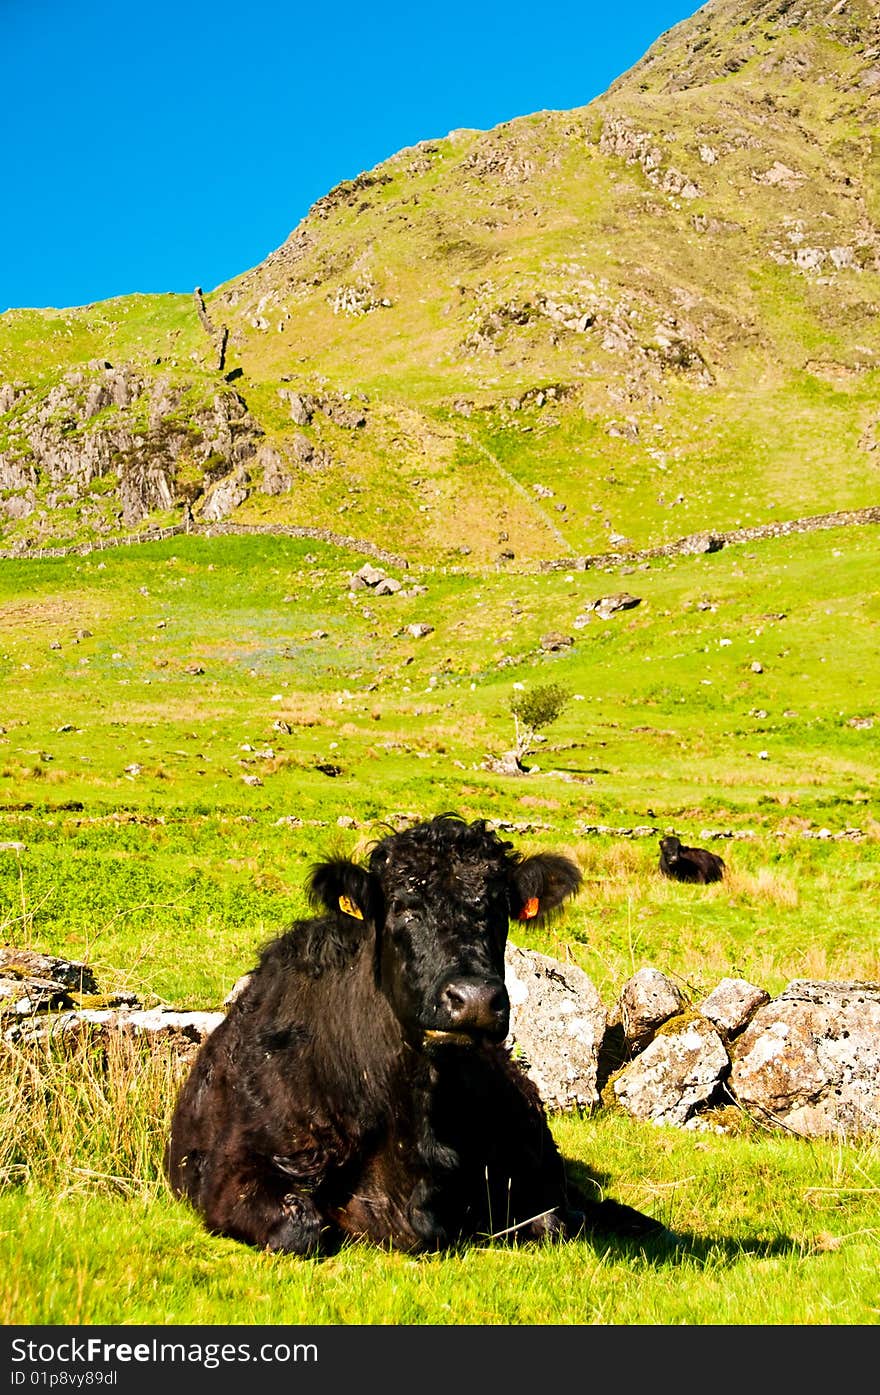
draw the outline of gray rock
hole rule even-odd
[[[150,1046],[167,1044],[185,1056],[194,1051],[223,1018],[223,1013],[183,1012],[165,1008],[131,1010],[111,1008],[93,1008],[37,1015],[4,1031],[4,1040],[10,1043],[23,1044],[61,1038],[71,1041],[91,1040],[98,1036],[113,1034],[145,1040]]]
[[[517,1058],[538,1089],[548,1110],[593,1109],[599,1102],[597,1083],[599,1051],[607,1025],[607,1012],[594,985],[581,968],[508,943],[505,954],[505,980],[511,1000],[511,1025],[509,1041]]]
[[[11,520],[20,520],[31,516],[36,508],[36,502],[32,493],[11,495],[0,502],[0,511]]]
[[[724,978],[704,1000],[696,1005],[700,1013],[712,1022],[714,1026],[728,1038],[734,1036],[746,1026],[758,1008],[770,1001],[770,995],[764,990],[741,978]]]
[[[482,763],[482,768],[496,774],[508,776],[520,776],[527,773],[526,769],[522,764],[515,750],[511,750],[498,757],[487,755]]]
[[[625,1041],[631,1052],[643,1050],[653,1038],[658,1028],[676,1014],[682,1012],[687,1005],[686,999],[675,983],[658,969],[648,966],[637,971],[624,985],[610,1016],[609,1025],[621,1024]]]
[[[287,397],[291,418],[297,425],[304,426],[310,424],[314,411],[314,406],[309,396],[290,391],[282,394]]]
[[[349,430],[363,428],[367,421],[366,413],[360,408],[347,406],[338,400],[324,399],[318,404],[322,412],[335,424]]]
[[[684,1125],[700,1105],[705,1105],[716,1091],[729,1066],[729,1058],[721,1038],[708,1021],[698,1018],[686,1021],[679,1027],[673,1022],[668,1030],[657,1036],[613,1082],[612,1088],[619,1104],[635,1118],[661,1124]]]
[[[15,490],[32,489],[36,484],[36,471],[31,467],[25,465],[19,460],[13,460],[4,454],[0,452],[0,489],[7,490]]]
[[[676,550],[682,555],[698,555],[712,553],[722,550],[724,546],[724,539],[710,532],[702,532],[690,536],[676,545]]]
[[[203,507],[201,516],[204,521],[215,522],[224,519],[247,499],[249,491],[247,477],[244,471],[238,470],[222,479],[214,486]]]
[[[292,448],[298,462],[312,472],[316,472],[329,466],[332,462],[329,452],[323,449],[318,449],[304,433],[298,432],[293,439]]]
[[[592,603],[587,609],[592,611],[602,619],[607,619],[620,611],[634,608],[641,604],[641,598],[634,596],[627,592],[622,592],[599,598]]]
[[[67,990],[59,984],[49,979],[41,979],[34,975],[26,978],[12,978],[0,977],[0,1019],[6,1027],[13,1016],[22,1017],[53,1009],[73,1006],[72,1001]]]
[[[257,453],[257,465],[262,466],[263,472],[262,488],[263,492],[271,496],[276,496],[290,491],[293,482],[292,477],[286,468],[282,456],[275,448],[263,445]]]
[[[92,969],[83,963],[15,947],[1,947],[0,952],[0,977],[7,979],[24,979],[31,977],[51,980],[55,983],[78,992],[90,994],[98,992],[98,984]]]
[[[385,572],[368,562],[363,565],[355,575],[358,578],[367,586],[373,588],[385,579]]]
[[[856,1135],[880,1128],[880,983],[793,980],[779,996],[758,1010],[732,1048],[733,1063],[729,1083],[734,1098],[745,1108],[807,1137]]]
[[[628,419],[622,422],[612,421],[606,428],[607,434],[611,437],[620,438],[632,442],[636,442],[639,437],[639,429],[638,422],[632,419]]]

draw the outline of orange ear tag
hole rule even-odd
[[[539,899],[536,897],[531,897],[526,902],[518,917],[519,920],[527,920],[536,917],[539,911]]]
[[[340,909],[347,915],[358,920],[363,920],[363,913],[355,903],[346,895],[340,896],[338,904]]]

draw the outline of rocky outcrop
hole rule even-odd
[[[274,447],[263,445],[257,453],[256,465],[262,469],[262,492],[272,497],[289,492],[293,486],[293,479],[280,452]]]
[[[210,491],[201,510],[202,521],[215,522],[224,519],[247,499],[249,491],[249,478],[245,470],[238,468],[231,474],[221,479]]]
[[[644,966],[629,978],[609,1011],[588,976],[578,967],[508,942],[504,972],[512,1006],[508,1045],[551,1111],[619,1109],[642,1121],[688,1129],[724,1131],[730,1126],[730,1109],[803,1138],[855,1139],[880,1130],[880,983],[794,980],[776,997],[741,978],[723,978],[709,995],[690,1002],[677,984],[655,967]],[[116,1033],[190,1057],[223,1017],[223,1012],[187,1012],[164,1006],[146,1007],[131,993],[100,995],[94,973],[84,964],[13,949],[0,950],[0,1043],[21,1048],[50,1039],[72,1043]],[[224,1010],[247,981],[246,974],[228,993]]]
[[[85,367],[70,371],[47,392],[14,391],[4,384],[0,405],[10,415],[5,427],[8,445],[0,457],[0,518],[35,517],[38,527],[48,526],[50,512],[60,507],[81,508],[92,501],[93,485],[103,482],[94,500],[109,500],[109,508],[91,510],[88,522],[99,531],[135,526],[155,510],[167,511],[181,504],[196,505],[208,484],[241,468],[255,453],[263,433],[240,396],[225,384],[218,392],[185,381],[173,383],[167,375],[151,377],[124,364],[116,368],[105,360],[94,360]],[[195,483],[181,480],[181,467],[192,465]]]
[[[702,191],[694,180],[665,162],[660,148],[662,137],[655,139],[651,134],[637,129],[626,118],[611,116],[606,119],[599,141],[599,150],[604,155],[620,158],[628,165],[637,165],[649,183],[662,192],[677,198],[691,200],[700,197]]]
[[[360,396],[360,406],[351,393],[318,395],[297,389],[280,388],[277,395],[288,405],[292,421],[299,426],[307,426],[311,424],[316,413],[320,413],[336,425],[348,430],[362,429],[368,423],[365,405],[366,399]]]

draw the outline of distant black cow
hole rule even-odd
[[[682,882],[693,883],[709,883],[719,881],[723,878],[726,869],[723,858],[705,849],[684,846],[676,836],[667,836],[660,840],[659,869],[665,876]]]
[[[517,854],[480,820],[470,824],[446,813],[377,841],[365,866],[341,858],[314,867],[308,888],[317,916],[299,922],[267,947],[246,986],[201,1048],[176,1104],[165,1165],[174,1192],[192,1203],[210,1230],[262,1248],[302,1255],[333,1252],[347,1236],[413,1252],[494,1236],[528,1241],[589,1231],[637,1237],[659,1232],[659,1223],[618,1202],[585,1197],[567,1177],[535,1086],[504,1045],[510,1018],[503,963],[509,921],[543,916],[578,889],[581,875],[572,861],[556,853]]]

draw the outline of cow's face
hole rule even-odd
[[[376,875],[381,886],[384,911],[380,949],[381,984],[413,1044],[433,1048],[452,1045],[469,1045],[480,1039],[500,1041],[508,1034],[510,1004],[504,982],[504,953],[510,912],[505,868],[456,848],[430,848],[402,839],[392,840],[380,859]]]
[[[344,911],[374,928],[377,983],[391,1005],[411,1046],[430,1052],[503,1040],[508,1033],[510,1004],[504,982],[504,953],[510,919],[531,919],[546,913],[578,888],[581,874],[570,860],[549,853],[522,860],[481,821],[471,826],[446,815],[390,836],[375,846],[367,870],[343,863],[334,863],[333,892],[323,898],[329,905],[347,866],[347,888],[337,897]]]
[[[679,858],[681,849],[681,843],[678,837],[674,836],[666,836],[660,840],[660,846],[661,852],[669,862],[674,862]]]

